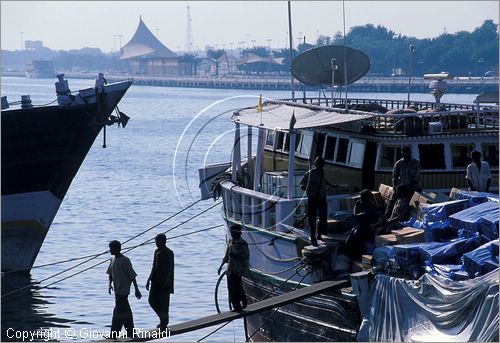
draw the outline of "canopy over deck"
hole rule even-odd
[[[293,114],[296,121],[293,127],[297,129],[302,129],[326,126],[355,121],[364,120],[372,118],[372,114],[358,113],[351,111],[346,113],[338,109],[329,109],[312,106],[307,106],[294,103],[268,101],[262,105],[262,112],[258,112],[257,106],[240,110],[233,114],[232,119],[235,123],[239,123],[248,126],[277,130],[288,131]]]

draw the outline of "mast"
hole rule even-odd
[[[292,32],[291,13],[291,2],[292,1],[288,0],[288,16],[289,32],[289,36],[290,56],[290,67],[293,60],[293,47]],[[295,92],[294,89],[294,79],[293,75],[290,69],[291,83],[291,87],[292,99],[294,99]]]
[[[348,109],[348,105],[347,100],[348,96],[347,87],[347,65],[346,46],[346,37],[345,18],[345,6],[344,1],[342,1],[343,11],[343,35],[344,55],[344,75],[345,95],[345,106],[346,112]]]

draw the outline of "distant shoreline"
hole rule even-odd
[[[118,74],[105,74],[106,79],[111,82],[127,79],[133,79],[135,85],[143,85],[167,87],[196,88],[231,89],[266,90],[290,90],[290,76],[271,76],[265,75],[261,76],[231,75],[216,77],[161,76]],[[364,77],[347,87],[350,92],[404,93],[408,91],[408,77]],[[448,86],[448,93],[477,94],[485,90],[492,91],[498,90],[499,84],[499,77],[464,77],[447,80]],[[429,93],[429,81],[419,77],[413,77],[411,84],[411,92]],[[68,72],[64,75],[69,79],[94,79],[98,73],[82,73]],[[301,85],[295,80],[295,90],[299,92],[303,90],[318,91],[319,87]],[[25,77],[24,72],[14,71],[2,71],[2,77]]]

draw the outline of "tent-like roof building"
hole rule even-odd
[[[128,59],[138,57],[148,57],[171,58],[175,58],[177,55],[160,42],[147,27],[140,16],[140,21],[137,29],[133,37],[126,45],[122,47],[122,55],[120,56],[120,60]]]

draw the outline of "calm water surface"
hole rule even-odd
[[[233,126],[229,119],[234,108],[257,105],[259,91],[172,88],[132,86],[119,105],[120,110],[132,117],[126,128],[107,127],[107,149],[102,149],[103,137],[99,135],[74,180],[50,229],[36,261],[35,266],[106,251],[108,242],[114,239],[125,241],[165,219],[198,199],[198,169],[205,164],[230,161],[233,137]],[[35,330],[42,328],[74,329],[78,341],[80,329],[109,330],[115,298],[108,294],[106,269],[110,258],[107,254],[54,278],[46,279],[78,263],[74,262],[32,269],[31,275],[23,277],[8,275],[2,277],[2,294],[31,283],[29,295],[6,300],[2,305],[2,339],[9,326],[18,330]],[[175,294],[171,296],[170,325],[215,313],[214,292],[218,277],[217,270],[225,249],[225,234],[222,227],[181,237],[176,236],[221,224],[220,205],[191,221],[174,229],[178,224],[214,204],[213,199],[199,203],[178,216],[124,245],[125,249],[153,238],[156,234],[170,229],[168,245],[175,253]],[[143,297],[139,302],[133,296],[129,297],[136,327],[147,329],[156,326],[158,319],[147,303],[148,293],[144,286],[150,271],[154,248],[152,244],[127,252],[138,275],[138,281]],[[55,99],[54,80],[33,80],[21,78],[2,78],[1,91],[11,102],[20,99],[21,94],[30,94],[34,104],[45,104]],[[226,326],[203,341],[245,341],[242,319]],[[177,341],[197,341],[214,330],[214,327],[173,337]],[[361,93],[350,95],[360,97],[405,99],[407,94],[385,94]],[[442,101],[469,103],[475,96],[447,94]],[[92,80],[70,80],[70,89],[75,90],[94,86]],[[277,99],[291,96],[289,92],[268,91],[262,93],[264,98]],[[222,308],[228,308],[225,281],[219,291],[219,303]],[[414,94],[411,99],[433,101],[431,94]],[[60,282],[53,283],[102,261],[104,263]],[[61,333],[60,340],[70,340]],[[247,148],[242,148],[243,158]],[[241,146],[247,147],[244,139]]]

